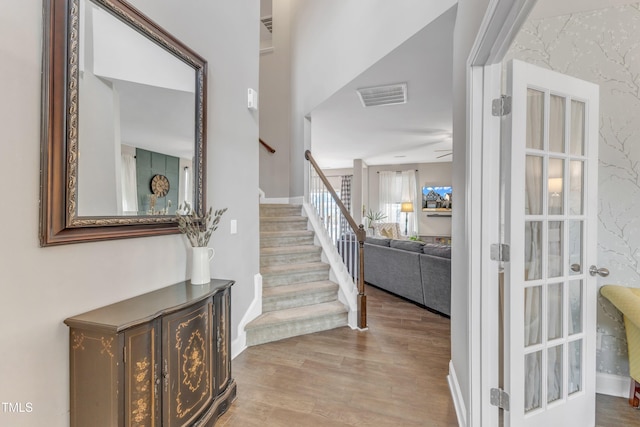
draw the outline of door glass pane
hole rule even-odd
[[[551,95],[550,99],[549,130],[549,151],[564,153],[565,149],[565,98],[557,95]]]
[[[573,221],[568,221],[569,233],[569,261],[570,267],[569,274],[574,275],[581,274],[583,269],[582,254],[583,246],[582,241],[583,235],[582,231],[583,223],[582,221],[575,220]]]
[[[577,334],[582,332],[583,306],[582,297],[583,293],[582,286],[582,280],[574,280],[569,282],[569,299],[569,316],[570,314],[569,323],[569,335]]]
[[[571,161],[569,165],[570,170],[569,185],[569,213],[573,215],[579,215],[583,213],[583,187],[584,173],[583,175],[584,166],[582,161]]]
[[[527,94],[527,123],[526,146],[528,148],[543,150],[544,120],[544,92],[539,91],[532,89],[528,89]]]
[[[569,395],[582,390],[582,340],[575,340],[577,341],[570,342],[568,346],[569,366],[568,391]]]
[[[571,105],[571,126],[570,130],[571,138],[570,136],[571,144],[570,153],[573,155],[584,155],[584,137],[585,133],[584,129],[585,123],[585,105],[583,102],[572,100]]]
[[[542,256],[541,252],[542,248],[542,221],[527,221],[525,224],[525,280],[536,280],[541,278],[542,266]]]
[[[526,177],[525,214],[534,215],[538,215],[542,214],[543,174],[543,158],[538,156],[526,156]]]
[[[561,398],[562,398],[563,368],[563,345],[559,345],[548,349],[547,391],[547,402],[552,402]]]
[[[561,283],[549,284],[547,295],[548,303],[547,307],[548,311],[548,339],[551,340],[563,337],[563,284]]]
[[[560,277],[563,273],[563,268],[564,264],[563,259],[563,221],[549,221],[548,238],[548,278]]]
[[[524,342],[525,346],[529,346],[541,343],[542,329],[542,297],[541,286],[535,286],[533,287],[525,288],[524,315]]]
[[[549,159],[548,170],[548,213],[551,215],[558,215],[563,213],[563,191],[564,161],[561,159],[555,159]]]
[[[527,354],[525,356],[525,411],[527,412],[541,407],[541,367],[542,351],[536,351],[538,352]]]

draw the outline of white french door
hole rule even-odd
[[[504,386],[510,397],[509,410],[504,412],[505,425],[515,427],[538,426],[593,426],[595,422],[595,392],[596,280],[588,271],[596,263],[598,118],[599,89],[597,85],[518,61],[511,61],[508,68],[507,90],[512,102],[512,112],[506,126],[505,149],[507,154],[503,165],[504,205],[504,242],[510,246],[510,260],[504,264],[504,319]]]

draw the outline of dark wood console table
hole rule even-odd
[[[234,282],[230,280],[213,280],[207,285],[192,285],[188,282],[183,282],[69,318],[64,321],[70,328],[70,386],[71,426],[83,427],[142,426],[152,427],[195,426],[213,426],[220,415],[225,412],[236,396],[236,385],[231,376],[230,341],[230,289]]]

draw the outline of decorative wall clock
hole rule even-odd
[[[166,196],[170,188],[170,183],[166,176],[159,174],[157,174],[152,177],[151,184],[151,189],[152,193],[158,197],[162,197]]]

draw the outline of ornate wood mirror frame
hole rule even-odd
[[[119,0],[45,0],[44,5],[44,20],[41,173],[40,208],[40,245],[44,246],[102,240],[169,234],[178,232],[174,215],[163,212],[146,211],[132,215],[119,215],[79,216],[78,211],[78,194],[80,146],[88,142],[79,138],[79,123],[83,118],[79,92],[80,30],[83,25],[80,10],[80,1],[90,2],[91,6],[103,9],[112,17],[145,37],[145,43],[151,42],[193,69],[195,86],[189,90],[195,100],[193,110],[194,136],[192,192],[185,190],[191,200],[192,207],[201,214],[205,206],[206,136],[206,84],[207,64],[205,60],[126,2]]]

